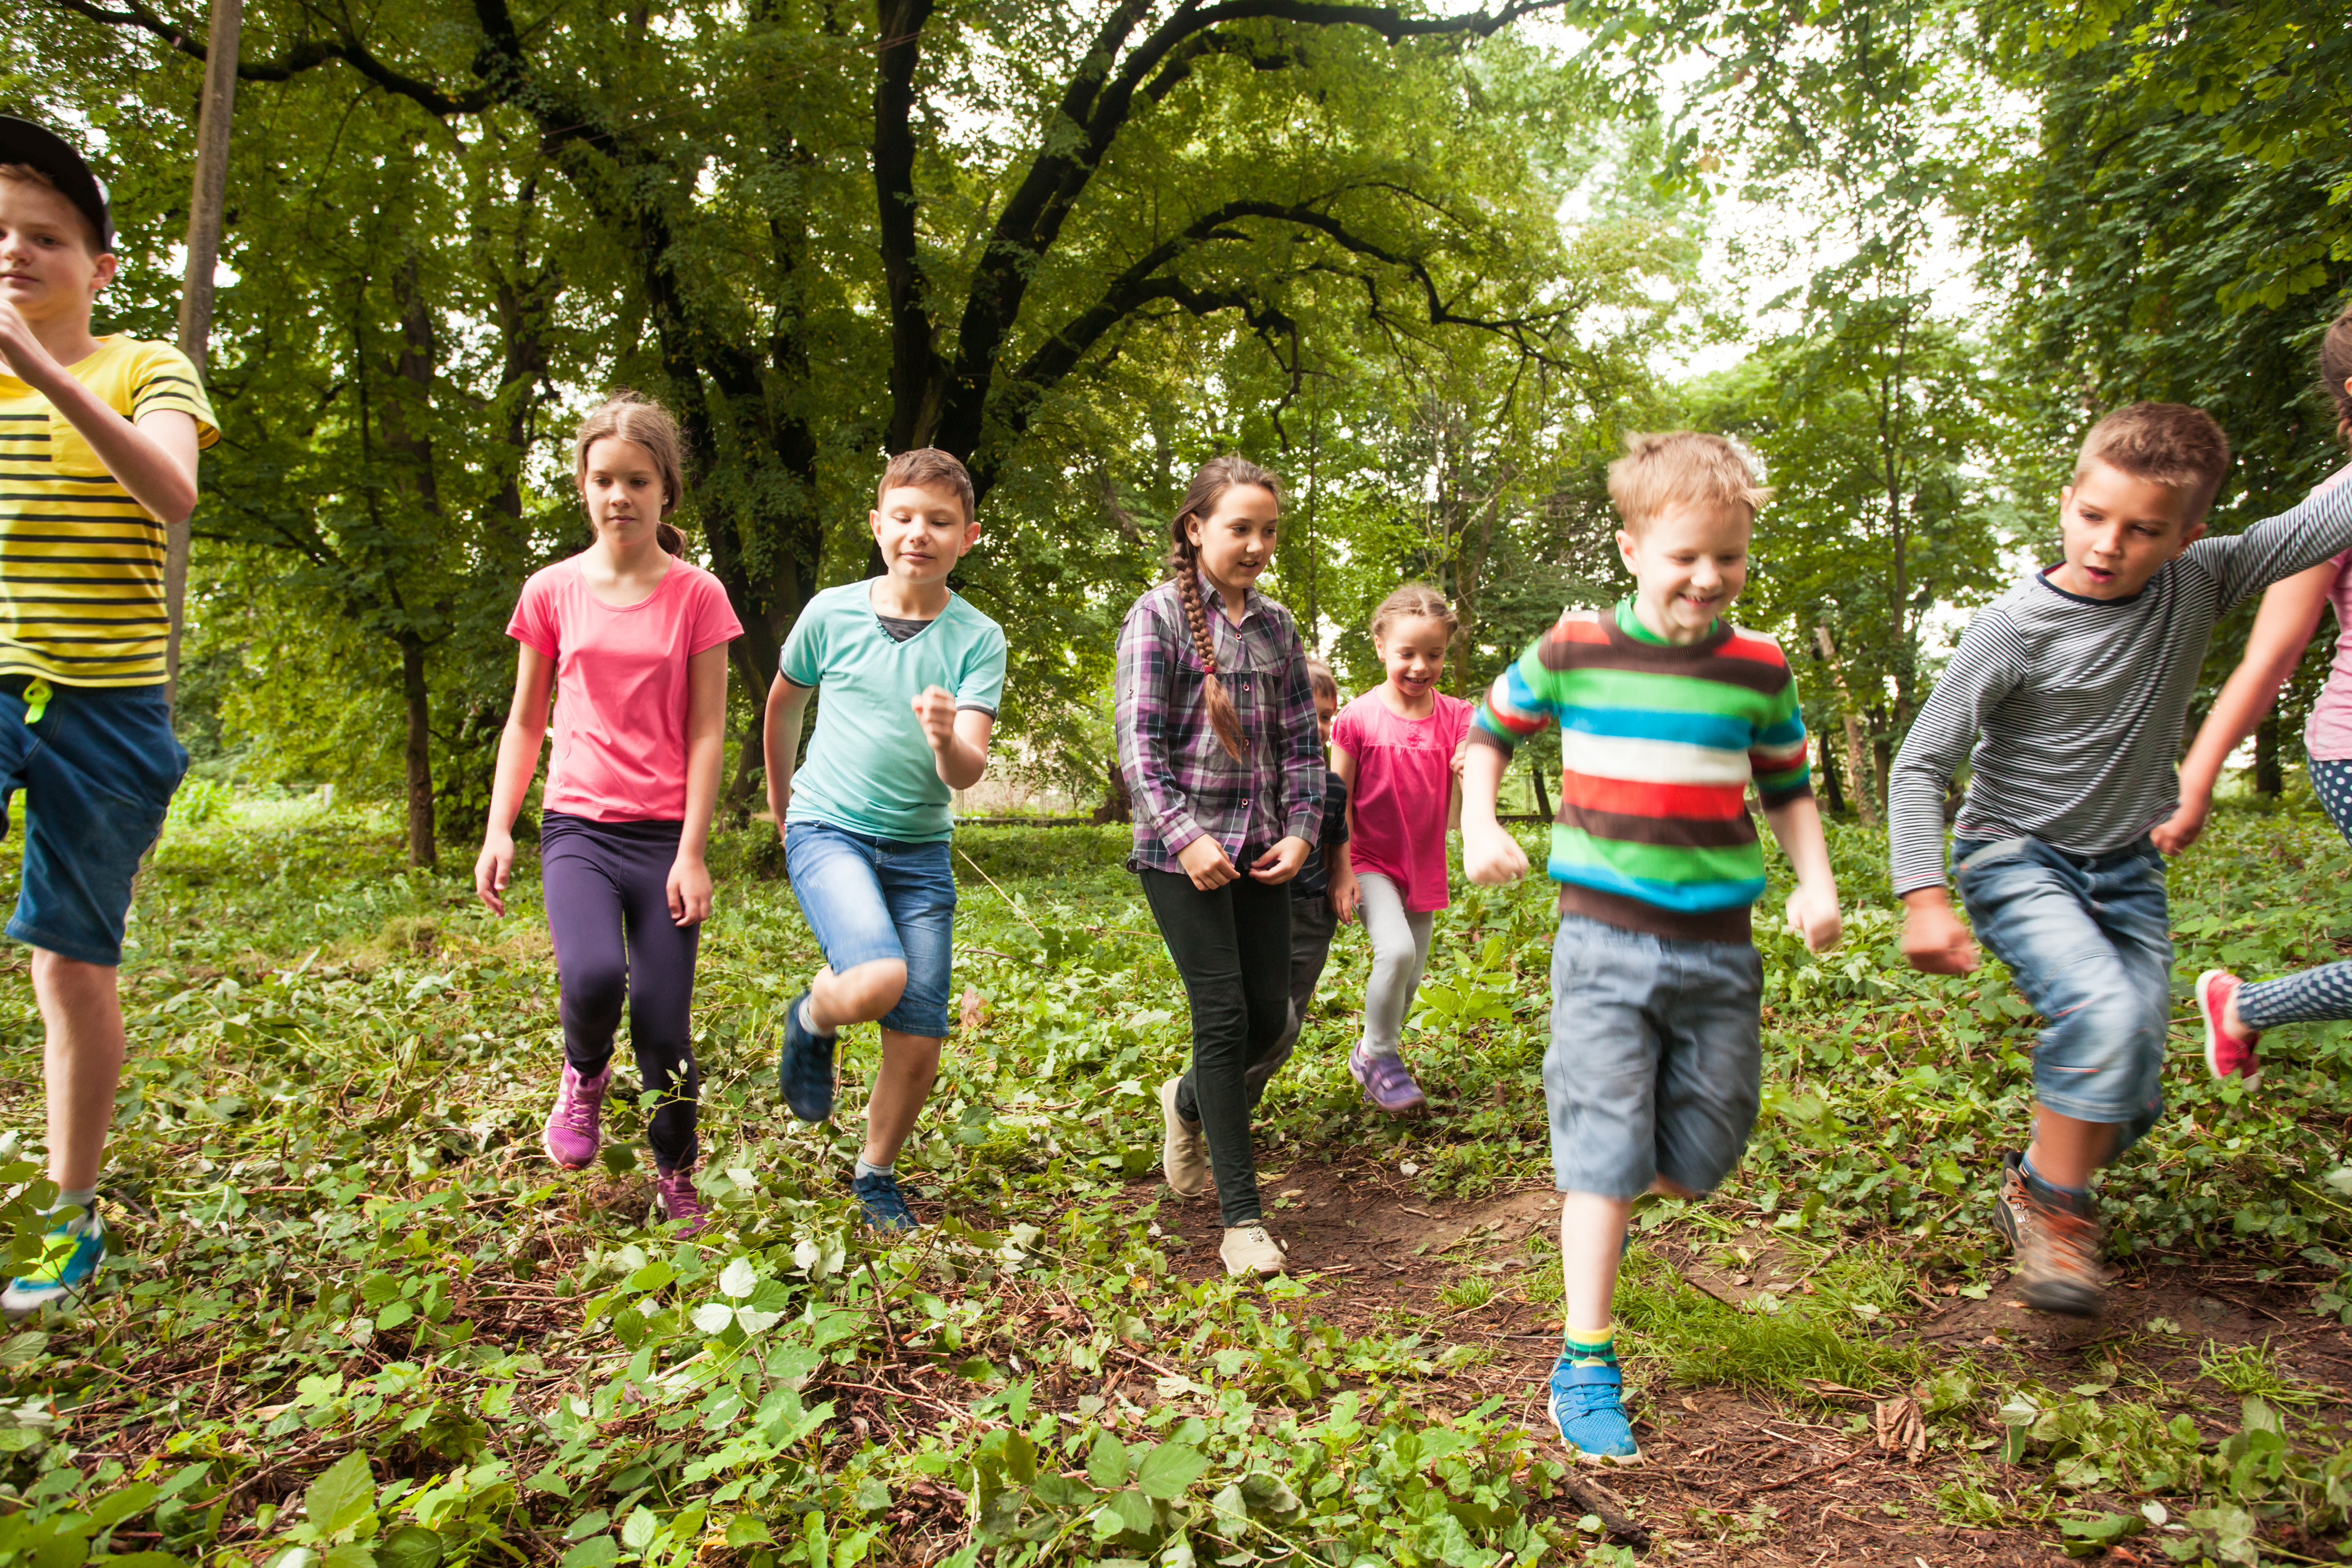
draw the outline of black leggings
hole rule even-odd
[[[1262,1216],[1249,1124],[1252,1102],[1250,1069],[1285,1051],[1290,1007],[1290,893],[1286,885],[1261,883],[1247,875],[1204,893],[1181,873],[1140,870],[1142,888],[1189,995],[1192,1026],[1192,1060],[1175,1097],[1179,1113],[1200,1123],[1207,1138],[1224,1226],[1255,1224]]]
[[[548,811],[541,821],[541,862],[546,913],[559,967],[560,1011],[567,1061],[584,1077],[602,1072],[611,1057],[625,1003],[642,1086],[663,1096],[649,1121],[647,1137],[661,1168],[691,1167],[697,1156],[697,1104],[700,1081],[691,1045],[690,1011],[699,926],[677,926],[667,908],[667,880],[677,852],[683,824],[673,821],[599,821]]]

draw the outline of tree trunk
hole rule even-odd
[[[1090,815],[1096,823],[1127,823],[1132,821],[1132,800],[1118,764],[1115,758],[1104,767],[1105,789],[1104,798]]]
[[[1542,768],[1539,763],[1530,758],[1530,775],[1533,785],[1535,800],[1539,815],[1548,821],[1554,819],[1555,814],[1547,791]]]
[[[1842,779],[1836,760],[1836,749],[1825,736],[1818,737],[1819,761],[1822,783],[1827,794],[1829,810],[1833,813],[1843,814],[1848,808]]]
[[[437,863],[431,755],[429,692],[425,676],[425,642],[413,631],[404,631],[397,636],[402,654],[403,685],[406,715],[404,756],[406,786],[408,858],[412,866],[432,867]]]
[[[2282,794],[2284,787],[2280,750],[2280,719],[2274,707],[2264,717],[2255,732],[2254,782],[2257,793],[2274,800]]]

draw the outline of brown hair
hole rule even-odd
[[[59,196],[72,208],[93,256],[106,254],[107,247],[99,227],[77,202],[66,193],[47,172],[29,163],[16,162],[0,162],[0,183],[36,184]]]
[[[974,487],[965,465],[952,455],[939,448],[926,447],[901,452],[891,456],[877,490],[877,508],[880,507],[882,497],[894,487],[911,486],[950,492],[959,497],[967,525],[973,520],[976,508]]]
[[[1328,664],[1319,657],[1310,654],[1306,657],[1305,663],[1311,691],[1316,696],[1329,697],[1336,705],[1339,700],[1339,694],[1334,674]]]
[[[2352,305],[2348,305],[2331,321],[2323,337],[2319,352],[2319,373],[2336,410],[2338,435],[2352,443],[2352,392],[2347,391],[2347,381],[2352,381]]]
[[[1624,455],[1608,466],[1609,493],[1628,531],[1639,532],[1672,505],[1717,505],[1744,507],[1751,516],[1772,497],[1772,491],[1759,481],[1758,465],[1745,448],[1722,435],[1692,431],[1634,434],[1625,437]]]
[[[575,485],[584,488],[590,449],[597,440],[611,438],[633,443],[644,448],[653,459],[665,489],[661,517],[667,519],[683,497],[683,441],[675,417],[662,405],[625,388],[614,390],[609,400],[584,418],[575,439]],[[665,520],[657,524],[656,538],[662,549],[676,557],[684,554],[684,535],[676,526]]]
[[[1244,739],[1233,701],[1218,674],[1213,638],[1199,592],[1199,549],[1188,533],[1192,523],[1205,521],[1227,490],[1239,486],[1263,488],[1280,504],[1281,484],[1273,472],[1236,455],[1213,458],[1198,469],[1171,525],[1171,546],[1165,566],[1173,581],[1198,654],[1205,670],[1203,700],[1212,728],[1229,756],[1238,761],[1245,756]]]
[[[2213,501],[2231,460],[2229,442],[2218,423],[2203,410],[2178,403],[2136,402],[2108,413],[2086,435],[2074,469],[2074,481],[2079,484],[2094,461],[2103,463],[2127,476],[2181,492],[2193,501],[2189,522],[2202,517]]]
[[[1442,594],[1433,587],[1421,583],[1407,583],[1390,593],[1376,609],[1370,622],[1370,633],[1376,641],[1383,637],[1393,623],[1405,619],[1428,618],[1439,620],[1445,627],[1449,644],[1459,627],[1458,616]]]

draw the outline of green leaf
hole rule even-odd
[[[1088,1476],[1097,1488],[1108,1491],[1122,1487],[1127,1483],[1129,1474],[1129,1455],[1123,1443],[1106,1429],[1098,1432],[1088,1454],[1086,1466]]]
[[[720,1277],[719,1289],[727,1296],[740,1300],[751,1296],[759,1284],[759,1276],[748,1258],[738,1257],[727,1265]]]
[[[376,1317],[376,1326],[381,1330],[388,1330],[402,1325],[416,1315],[414,1306],[405,1300],[393,1301],[384,1306]]]
[[[372,1469],[366,1456],[354,1450],[316,1479],[304,1492],[304,1508],[307,1521],[322,1542],[349,1533],[372,1511],[375,1490]]]
[[[377,1545],[375,1554],[377,1568],[437,1568],[446,1555],[446,1543],[437,1531],[409,1523],[394,1531]]]
[[[740,1550],[755,1544],[772,1542],[774,1538],[766,1523],[756,1516],[740,1515],[730,1520],[726,1527],[725,1537],[729,1548]]]
[[[1142,1492],[1129,1489],[1114,1493],[1107,1504],[1126,1531],[1148,1534],[1156,1528],[1157,1519],[1150,1501]]]
[[[624,1545],[633,1552],[642,1553],[651,1545],[659,1531],[659,1521],[648,1509],[640,1506],[633,1510],[622,1527],[621,1537]]]
[[[597,1509],[576,1518],[564,1531],[564,1539],[576,1542],[609,1529],[610,1516],[606,1510]]]
[[[579,1542],[567,1551],[560,1561],[560,1568],[611,1568],[619,1559],[619,1546],[610,1534],[597,1534]]]
[[[1206,1469],[1208,1461],[1196,1448],[1172,1441],[1161,1443],[1144,1458],[1137,1471],[1137,1484],[1144,1493],[1160,1500],[1172,1500],[1181,1495]]]

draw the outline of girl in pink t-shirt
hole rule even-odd
[[[1427,962],[1435,911],[1448,904],[1446,834],[1459,810],[1459,774],[1474,705],[1436,689],[1458,622],[1449,605],[1433,588],[1412,583],[1389,595],[1374,614],[1370,630],[1387,674],[1383,683],[1346,706],[1333,727],[1337,771],[1349,788],[1349,855],[1360,894],[1360,917],[1374,956],[1364,1006],[1364,1034],[1349,1058],[1349,1069],[1372,1103],[1396,1115],[1423,1111],[1427,1099],[1400,1058],[1400,1032]]]
[[[2241,663],[2228,680],[2180,767],[2180,802],[2172,817],[2151,832],[2156,847],[2169,856],[2182,852],[2199,837],[2210,808],[2212,791],[2229,756],[2258,727],[2301,660],[2323,614],[2333,606],[2341,630],[2332,668],[2305,726],[2309,776],[2320,801],[2344,837],[2352,841],[2352,551],[2272,584],[2263,596]],[[2245,983],[2226,969],[2201,973],[2194,989],[2205,1026],[2207,1066],[2216,1078],[2235,1074],[2248,1086],[2259,1077],[2261,1064],[2254,1049],[2263,1030],[2286,1023],[2352,1019],[2352,962],[2336,962],[2270,981]],[[2352,307],[2338,314],[2322,339],[2320,375],[2336,404],[2339,437],[2352,443]],[[2352,469],[2346,467],[2324,481],[2321,491],[2347,482]]]
[[[508,632],[521,644],[515,695],[499,753],[486,837],[475,871],[478,896],[500,915],[515,852],[510,830],[535,771],[553,693],[555,742],[543,798],[540,858],[547,916],[557,959],[565,1060],[542,1145],[559,1166],[583,1169],[596,1158],[614,1044],[625,1002],[642,1087],[660,1097],[647,1123],[662,1214],[688,1235],[702,1228],[704,1208],[694,1184],[698,1076],[691,1045],[690,1006],[699,930],[713,901],[704,854],[717,791],[725,711],[727,643],[742,631],[716,577],[682,559],[683,536],[665,519],[682,497],[681,442],[674,420],[659,406],[624,393],[588,416],[575,442],[576,480],[596,538],[586,550],[539,571],[526,582]]]

